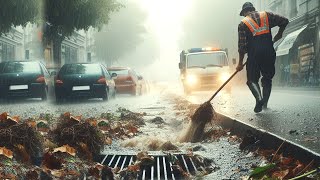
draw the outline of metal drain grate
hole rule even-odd
[[[151,155],[154,159],[154,164],[146,166],[142,166],[137,178],[139,180],[171,180],[182,179],[183,175],[178,171],[173,171],[171,162],[168,155]],[[129,166],[134,164],[136,160],[136,155],[105,155],[102,159],[101,164],[106,165],[113,168],[118,168],[122,170]],[[175,158],[177,159],[180,166],[184,171],[194,176],[197,172],[197,168],[191,158],[185,155],[181,154],[174,154]]]

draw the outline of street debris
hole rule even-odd
[[[0,147],[5,147],[14,152],[17,159],[25,163],[30,163],[31,159],[39,156],[43,151],[43,139],[38,131],[37,131],[26,122],[20,122],[18,117],[10,117],[8,113],[5,112],[0,115]]]
[[[44,154],[43,159],[41,166],[43,172],[43,178],[46,179],[99,179],[103,179],[106,174],[110,174],[109,175],[108,179],[113,179],[113,173],[107,173],[112,170],[106,166],[101,165],[101,164],[86,160],[81,159],[76,155],[77,151],[72,147],[65,145],[60,147],[50,150]]]
[[[151,118],[150,122],[156,124],[165,124],[165,120],[164,122],[163,118],[159,117],[156,117],[152,119]]]
[[[92,159],[92,157],[97,156],[104,147],[105,138],[101,131],[97,130],[99,129],[93,125],[88,121],[82,121],[80,116],[72,116],[70,112],[65,112],[67,113],[62,114],[57,125],[49,134],[49,138],[51,138],[52,142],[56,143],[59,147],[67,144],[75,148],[79,152],[81,153],[81,156],[84,156],[89,159]]]

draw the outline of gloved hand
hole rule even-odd
[[[274,38],[273,41],[274,43],[281,39],[282,37],[282,33],[277,33]]]

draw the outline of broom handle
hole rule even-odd
[[[214,93],[216,94],[212,94],[214,95],[207,101],[209,102],[224,88],[228,83],[239,71],[237,69],[226,82]],[[248,63],[246,62],[242,65],[244,66]]]

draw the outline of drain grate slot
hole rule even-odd
[[[198,171],[196,166],[191,157],[185,155],[179,154],[174,155],[170,155],[170,157],[167,155],[159,155],[153,156],[154,160],[153,164],[141,166],[140,171],[136,178],[139,180],[170,180],[183,179],[183,175],[178,171],[173,171],[173,165],[170,159],[174,156],[179,161],[177,162],[184,171],[194,176]],[[120,171],[126,168],[130,165],[133,165],[136,161],[136,155],[105,155],[101,160],[101,164],[107,165],[113,168],[119,168]],[[197,167],[200,168],[202,167]]]

